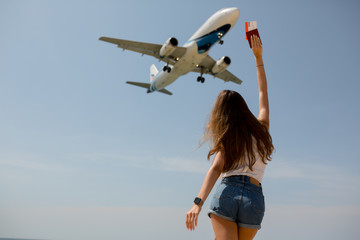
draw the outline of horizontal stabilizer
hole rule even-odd
[[[127,81],[126,83],[137,86],[142,87],[148,89],[150,88],[151,84],[147,83],[133,82]]]
[[[158,91],[160,92],[168,95],[172,95],[173,94],[169,91],[165,89],[161,89],[161,90]]]
[[[136,86],[145,88],[149,90],[149,89],[151,85],[151,84],[148,83],[134,82],[127,81],[126,83],[129,84],[134,85]],[[168,95],[172,95],[173,94],[169,91],[165,89],[162,89],[157,91]]]

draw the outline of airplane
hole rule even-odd
[[[224,56],[216,61],[208,55],[211,47],[217,43],[224,44],[222,39],[229,30],[233,27],[237,20],[240,13],[238,9],[234,7],[232,8],[225,8],[218,11],[209,18],[192,36],[182,47],[178,45],[178,40],[174,37],[170,37],[163,45],[150,43],[132,41],[106,37],[100,37],[99,40],[115,44],[124,50],[129,50],[155,57],[166,64],[160,73],[153,63],[150,67],[150,83],[134,82],[128,81],[125,83],[141,87],[146,88],[148,93],[157,91],[165,94],[172,95],[172,93],[165,88],[181,76],[191,72],[196,72],[201,74],[197,79],[198,82],[204,83],[205,79],[202,74],[209,74],[226,82],[231,81],[238,84],[242,84],[242,81],[225,69],[230,65],[231,61],[228,56]]]

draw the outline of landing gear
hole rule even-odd
[[[223,35],[222,31],[221,33],[220,31],[217,35],[218,37],[218,41],[221,46],[224,42],[225,41],[221,40],[221,38]]]
[[[202,77],[204,73],[204,67],[202,66],[200,66],[200,75],[201,76],[197,77],[197,82],[199,82],[204,83],[205,79],[206,78]]]
[[[169,74],[171,72],[171,68],[167,65],[163,67],[163,71],[165,72],[166,70]]]
[[[199,82],[204,83],[205,79],[204,77],[200,76],[197,78],[197,82]]]

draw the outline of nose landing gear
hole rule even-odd
[[[163,71],[165,72],[166,70],[169,74],[171,71],[171,67],[170,67],[167,65],[163,67]]]
[[[221,46],[224,42],[225,41],[221,40],[221,38],[223,35],[224,34],[220,32],[216,35],[218,36],[218,41]]]

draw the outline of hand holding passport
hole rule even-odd
[[[260,39],[259,33],[257,27],[257,23],[256,21],[252,21],[250,22],[245,22],[246,39],[248,40],[250,48],[252,48],[251,41],[251,36],[254,35],[258,36],[260,40],[261,43],[261,37]]]

